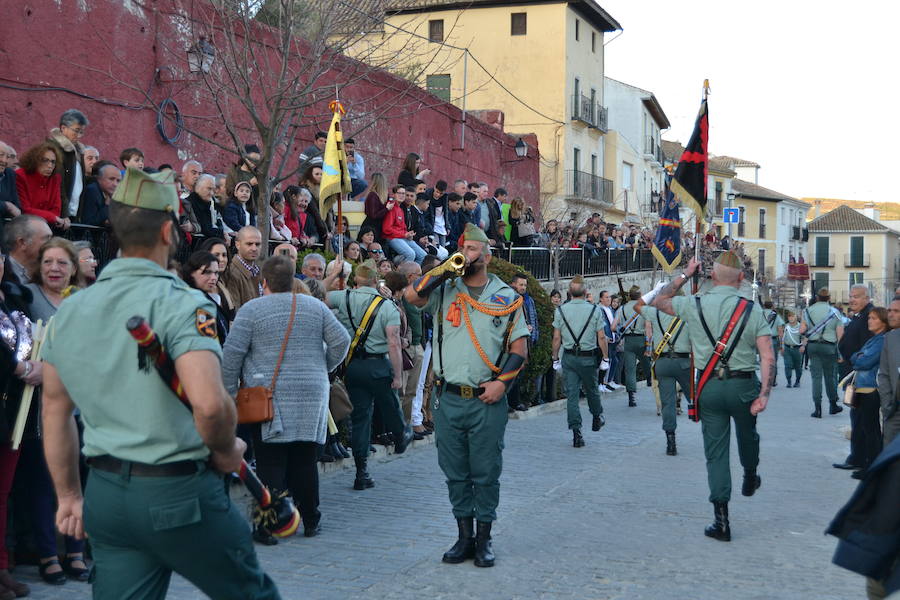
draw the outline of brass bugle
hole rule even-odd
[[[451,271],[455,272],[456,276],[462,276],[464,273],[466,265],[466,258],[462,253],[457,252],[449,256],[441,266],[446,271]]]

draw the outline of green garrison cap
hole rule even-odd
[[[458,241],[458,246],[462,246],[463,241],[477,241],[485,243],[489,243],[489,239],[479,227],[471,223],[467,223],[463,232]]]
[[[715,262],[721,265],[732,268],[739,269],[743,268],[743,263],[740,257],[732,251],[729,250],[724,252],[718,256]]]
[[[124,178],[115,191],[112,200],[127,205],[150,210],[165,211],[172,211],[177,217],[179,213],[180,203],[175,180],[175,173],[170,170],[152,174],[128,167]]]

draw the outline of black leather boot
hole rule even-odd
[[[714,508],[714,513],[715,521],[711,525],[707,526],[704,532],[707,537],[711,537],[720,541],[731,541],[731,535],[728,514],[728,502],[713,502]]]
[[[475,557],[475,549],[476,545],[474,527],[474,520],[471,516],[467,518],[457,518],[459,536],[457,541],[448,551],[443,554],[442,561],[446,563],[457,564]]]
[[[601,415],[594,415],[592,422],[592,431],[599,431],[605,424],[605,418]]]
[[[750,496],[754,495],[755,491],[761,487],[761,478],[757,473],[756,468],[752,469],[745,469],[742,487],[742,495],[749,497]]]
[[[374,487],[375,483],[367,471],[367,458],[354,457],[354,460],[356,468],[356,475],[353,487],[356,490],[363,490],[369,488]]]
[[[666,447],[666,455],[673,456],[677,455],[676,441],[675,436],[675,431],[671,432],[666,432],[666,438],[667,442]]]
[[[406,425],[399,437],[395,435],[394,444],[394,454],[402,454],[413,440],[414,436],[411,425]]]
[[[839,413],[843,411],[843,407],[840,405],[836,403],[832,403],[829,408],[829,414],[833,415]]]
[[[580,429],[572,429],[573,433],[573,447],[577,448],[585,446],[585,443],[583,437],[580,430]]]
[[[822,418],[821,406],[817,405],[814,410],[811,414],[810,416],[813,418]]]
[[[491,537],[490,535],[492,523],[479,521],[476,526],[475,551],[475,556],[474,565],[480,567],[494,567],[495,557],[492,550]]]
[[[637,407],[635,398],[636,392],[630,391],[628,393],[628,406],[631,407]]]

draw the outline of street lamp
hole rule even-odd
[[[516,155],[520,158],[524,158],[527,156],[528,146],[526,142],[521,138],[519,138],[515,145],[515,151]]]
[[[730,209],[736,196],[734,193],[728,193],[726,197],[727,197],[728,208]],[[732,231],[732,223],[729,221],[727,229],[729,238],[733,244]]]
[[[189,67],[190,73],[209,73],[214,62],[215,58],[215,47],[207,41],[206,36],[200,36],[199,40],[187,51]]]

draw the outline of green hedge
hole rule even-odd
[[[515,274],[524,274],[527,278],[527,291],[534,301],[538,318],[539,328],[539,336],[537,344],[530,349],[528,362],[524,372],[519,379],[522,388],[523,398],[535,398],[534,382],[537,377],[547,371],[551,363],[553,330],[552,325],[554,310],[548,294],[534,277],[530,273],[515,265],[493,255],[488,266],[488,271],[496,275],[505,282],[509,283]]]

